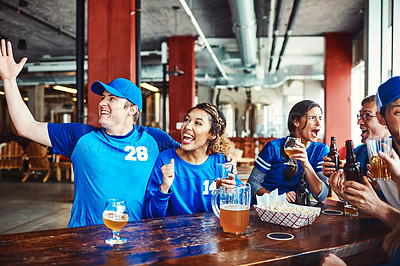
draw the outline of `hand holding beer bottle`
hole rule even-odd
[[[340,166],[344,163],[340,161],[340,157],[338,152],[337,150],[336,141],[336,137],[332,136],[331,138],[331,142],[330,151],[327,156],[323,158],[324,161],[322,165],[322,171],[324,175],[329,177],[332,173],[337,172],[340,168]]]
[[[362,177],[362,169],[360,164],[356,159],[356,157],[352,140],[347,140],[346,143],[346,163],[344,166],[344,170],[345,180],[348,181],[354,181],[360,183],[362,183],[363,178]],[[344,203],[344,210],[346,215],[351,216],[358,216],[358,209],[354,207],[346,201]],[[346,189],[344,189],[345,194],[346,193]]]

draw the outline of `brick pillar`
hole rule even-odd
[[[98,120],[98,104],[101,98],[91,92],[90,87],[93,82],[98,80],[107,84],[114,79],[121,77],[126,78],[136,83],[135,77],[136,59],[135,52],[136,48],[135,31],[135,1],[117,0],[88,0],[88,95],[87,99],[88,115],[88,124],[96,125]]]
[[[345,144],[346,140],[351,138],[351,104],[350,100],[351,92],[351,80],[352,58],[352,36],[348,33],[326,33],[325,36],[325,116],[325,143],[329,145],[331,136],[336,136],[338,149],[342,148]]]
[[[195,95],[195,63],[194,40],[194,36],[174,36],[169,38],[169,71],[171,71],[177,66],[179,70],[183,71],[185,75],[179,76],[169,76],[169,135],[180,143],[180,130],[177,130],[177,125],[184,120],[183,118],[187,109],[193,107]]]

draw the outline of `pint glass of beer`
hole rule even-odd
[[[250,185],[248,184],[233,188],[229,187],[222,187],[218,190],[214,190],[212,194],[212,198],[211,202],[214,213],[219,219],[224,232],[236,234],[239,234],[244,232],[249,223],[250,206],[251,192]]]
[[[371,171],[372,179],[377,180],[391,180],[391,173],[388,168],[386,163],[378,156],[378,152],[380,151],[390,156],[391,151],[392,147],[392,138],[380,138],[378,139],[367,140],[366,144],[367,146],[368,154],[371,167]]]

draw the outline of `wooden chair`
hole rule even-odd
[[[21,171],[22,172],[23,167],[23,163],[24,153],[22,148],[18,143],[14,141],[10,141],[1,146],[0,153],[0,180],[1,178],[1,170],[6,169],[17,169]]]
[[[50,176],[51,172],[51,166],[47,152],[47,147],[44,146],[35,142],[30,142],[26,148],[25,153],[29,160],[29,167],[27,172],[25,176],[23,177],[22,182],[25,182],[27,178],[31,175],[32,172],[35,172],[35,178],[38,176],[37,171],[47,171],[46,175],[43,179],[43,183],[44,181],[45,183]]]
[[[73,170],[72,163],[68,157],[58,154],[54,154],[55,158],[54,160],[55,160],[53,164],[56,169],[56,176],[58,181],[61,181],[61,168],[65,168],[66,172],[66,180],[71,179],[71,182],[74,182],[74,174]],[[70,174],[71,172],[71,176]]]

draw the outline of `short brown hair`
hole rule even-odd
[[[375,102],[375,95],[371,95],[366,97],[362,100],[361,105],[362,106],[367,103],[372,102],[376,103]]]
[[[133,123],[136,123],[138,121],[140,113],[139,109],[138,107],[138,111],[134,114],[133,119]],[[125,102],[124,108],[128,108],[134,105],[136,105],[132,103],[132,102],[127,99],[126,100],[126,104]]]

